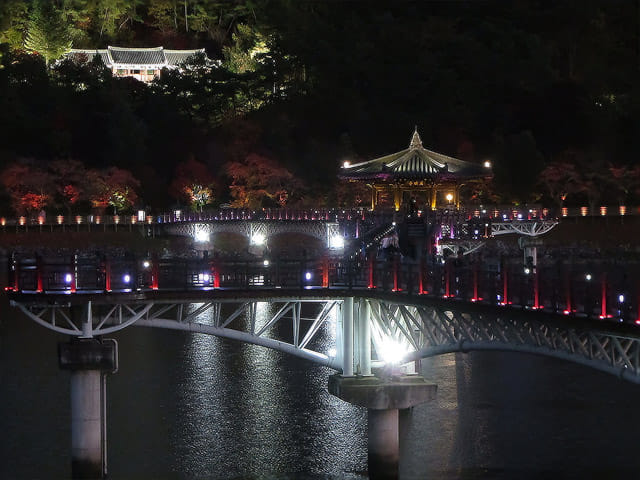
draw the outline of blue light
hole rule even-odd
[[[125,274],[123,277],[124,284],[125,283],[129,283],[131,279],[131,278],[129,274]]]
[[[305,280],[309,281],[310,279],[311,281],[312,276],[311,272],[306,272],[305,275]]]

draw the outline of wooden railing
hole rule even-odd
[[[383,261],[372,257],[352,260],[339,258],[258,260],[249,261],[209,258],[188,259],[151,257],[147,258],[68,255],[52,258],[13,255],[10,260],[7,291],[17,293],[70,294],[150,291],[154,290],[183,291],[198,289],[231,289],[242,290],[278,288],[295,289],[309,288],[371,290],[393,293],[399,296],[426,296],[491,305],[640,323],[639,303],[640,295],[640,264],[636,262],[617,263],[602,261],[584,261],[571,264],[562,260],[536,266],[524,266],[516,258],[506,258],[492,263],[455,259],[443,261],[404,262],[397,254]]]

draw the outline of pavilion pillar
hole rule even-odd
[[[394,185],[393,189],[394,199],[394,203],[395,211],[399,211],[401,206],[402,200],[402,191],[399,186],[395,185]]]
[[[435,210],[437,206],[437,197],[438,189],[434,186],[433,186],[430,191],[430,205],[432,210]]]
[[[372,185],[371,186],[371,209],[374,210],[375,210],[377,203],[377,192],[376,188]]]

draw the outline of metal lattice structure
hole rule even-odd
[[[558,224],[558,221],[552,220],[537,220],[533,221],[525,220],[513,220],[515,221],[503,222],[495,222],[491,224],[491,234],[494,236],[514,233],[534,237],[547,233]]]
[[[12,299],[12,304],[34,321],[56,332],[80,338],[106,335],[132,325],[179,330],[218,336],[278,350],[339,371],[365,375],[372,368],[389,365],[384,353],[391,345],[400,352],[394,361],[398,366],[422,358],[448,353],[478,350],[497,350],[539,354],[574,362],[615,375],[640,384],[640,334],[632,327],[610,323],[567,320],[558,315],[535,311],[502,309],[498,307],[461,302],[367,292],[356,298],[353,291],[319,292],[303,290],[296,294],[265,292],[261,295],[227,296],[210,292],[195,296],[165,295],[159,299],[149,299],[142,295],[119,296],[110,302],[102,299],[72,306],[63,302],[37,302],[26,299]],[[268,303],[270,315],[256,315]]]
[[[218,220],[205,222],[183,222],[164,225],[166,234],[195,237],[198,232],[202,232],[211,235],[224,232],[238,234],[250,239],[260,234],[264,239],[280,234],[295,233],[307,235],[319,239],[328,245],[331,238],[339,233],[339,223],[323,220]]]

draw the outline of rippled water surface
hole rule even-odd
[[[330,370],[263,348],[202,335],[135,327],[116,334],[120,351],[120,371],[108,379],[108,450],[110,478],[115,479],[344,479],[366,479],[366,411],[334,398],[325,391]],[[450,355],[424,360],[421,373],[438,384],[437,400],[404,413],[401,420],[403,427],[401,477],[408,479],[636,478],[640,469],[640,456],[636,453],[640,428],[640,387],[583,367],[547,358],[521,354],[484,352]],[[56,347],[61,338],[19,316],[15,311],[2,308],[0,318],[0,479],[67,478],[70,472],[69,373],[58,371]]]

